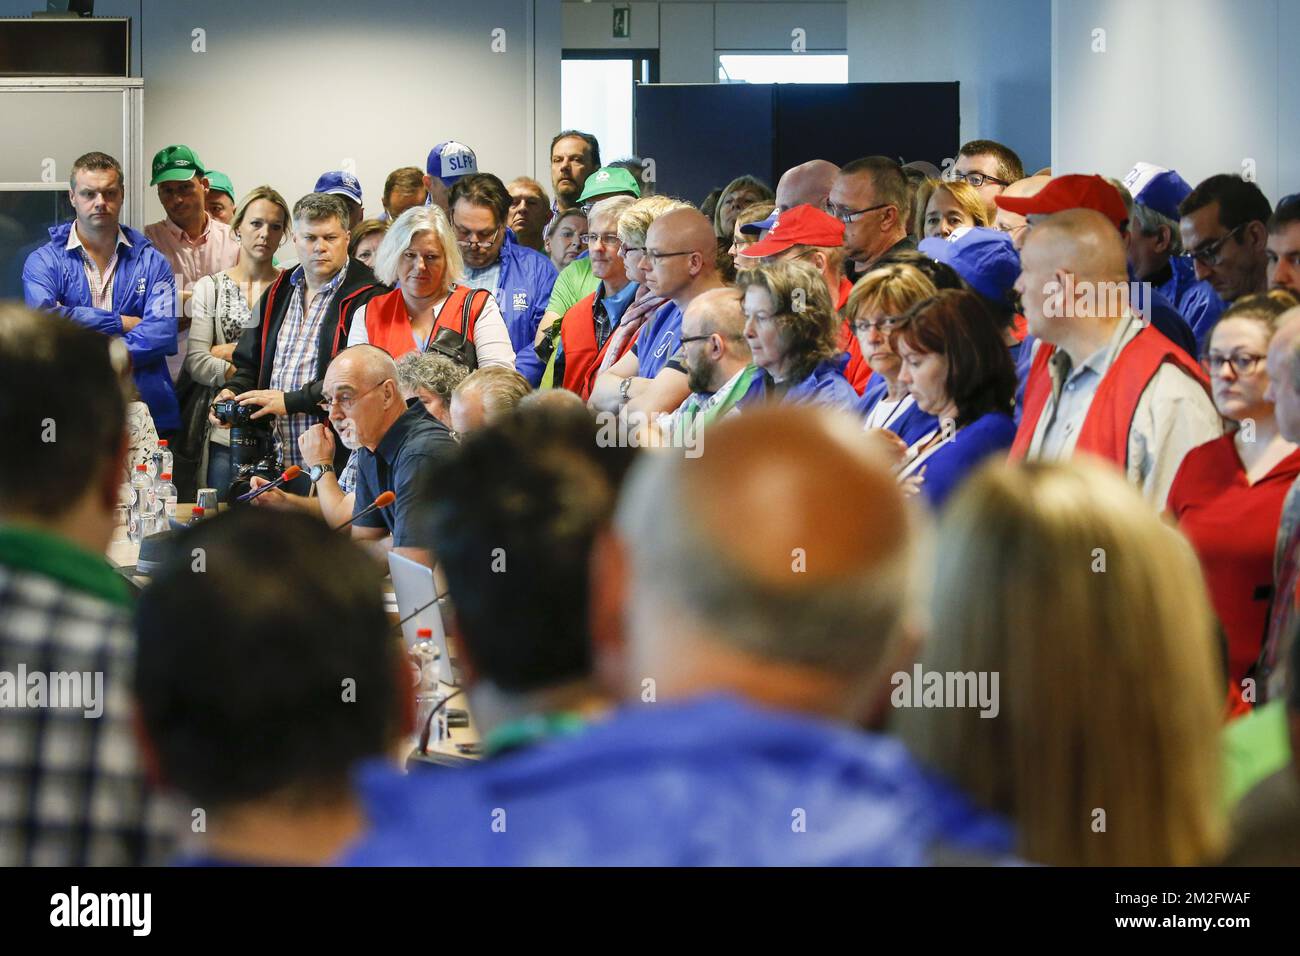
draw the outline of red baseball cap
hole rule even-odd
[[[796,245],[805,245],[825,247],[837,247],[842,244],[845,228],[840,220],[809,204],[802,204],[782,212],[764,239],[746,248],[743,254],[749,258],[762,258],[778,254]]]
[[[1071,209],[1085,208],[1100,212],[1112,221],[1119,230],[1128,218],[1127,208],[1118,190],[1104,178],[1095,175],[1065,175],[1054,178],[1033,196],[1009,198],[1001,194],[994,197],[997,206],[1010,212],[1025,216],[1033,214],[1050,214]]]

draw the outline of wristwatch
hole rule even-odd
[[[332,473],[336,471],[333,465],[328,463],[312,465],[309,470],[309,477],[313,484],[319,481],[322,476],[326,473]]]

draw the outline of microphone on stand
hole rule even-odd
[[[392,505],[396,499],[395,493],[391,491],[384,491],[376,497],[372,503],[349,519],[332,530],[338,531],[345,529],[359,519],[375,511]]]

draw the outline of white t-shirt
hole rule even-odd
[[[864,428],[868,429],[879,428],[885,428],[896,421],[914,405],[914,397],[906,393],[900,400],[894,400],[882,399],[877,403],[868,415],[865,421]]]
[[[504,320],[494,297],[490,294],[474,326],[473,337],[478,367],[494,365],[515,369],[515,356]],[[347,342],[348,346],[368,343],[366,320],[367,305],[363,305],[354,313]],[[435,322],[447,300],[446,296],[436,303],[433,310]],[[412,331],[413,344],[417,350],[424,351],[427,347],[427,341],[420,341]]]

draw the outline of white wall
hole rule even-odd
[[[1051,9],[1047,0],[847,0],[849,75],[850,82],[960,82],[961,141],[979,138],[992,139],[1010,146],[1020,155],[1029,173],[1050,162],[1051,54]]]
[[[146,161],[164,145],[181,142],[192,146],[207,164],[230,175],[238,192],[270,182],[291,202],[312,188],[318,174],[351,161],[362,183],[368,215],[380,213],[382,184],[389,171],[402,165],[424,166],[429,149],[442,139],[461,139],[476,150],[481,169],[509,178],[525,173],[549,179],[548,147],[560,119],[560,1],[552,0],[228,0],[213,4],[173,0],[99,0],[98,14],[133,17],[133,73],[144,77],[144,150]],[[26,15],[41,3],[36,0],[0,0],[0,15]],[[162,218],[155,190],[148,190],[143,222]],[[206,52],[194,52],[193,30],[205,30]],[[504,30],[505,52],[493,52],[493,30]]]
[[[1053,0],[1053,166],[1059,172],[1086,171],[1121,177],[1138,159],[1172,167],[1193,184],[1214,173],[1254,171],[1258,184],[1272,202],[1300,188],[1300,122],[1288,106],[1300,81],[1300,66],[1292,47],[1300,31],[1300,5],[1293,0],[1106,0]]]

